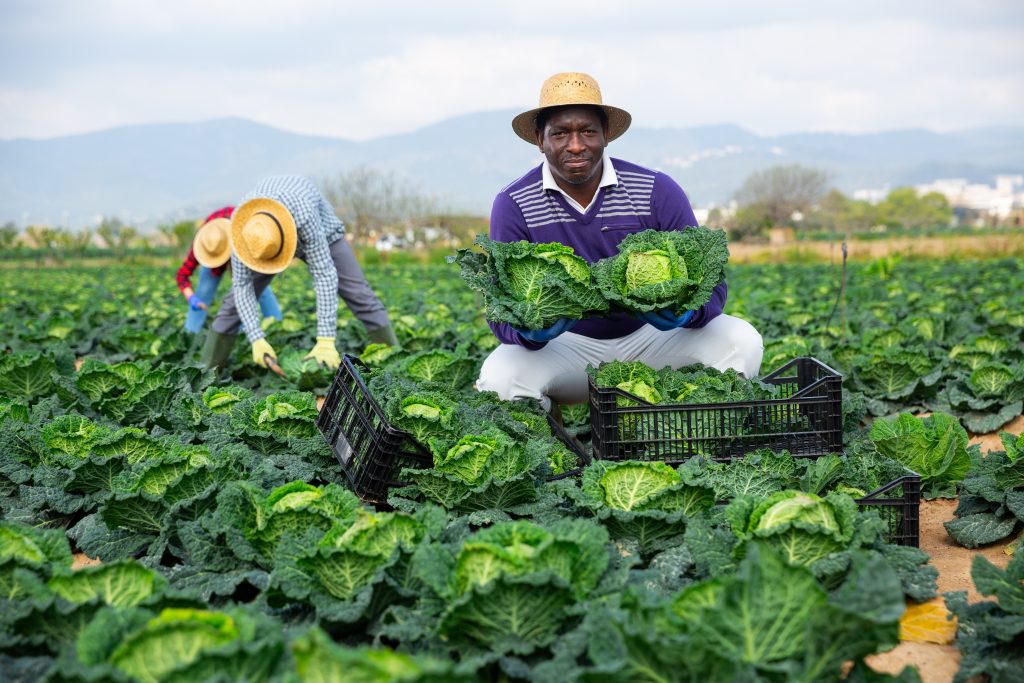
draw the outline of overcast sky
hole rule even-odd
[[[606,102],[630,110],[636,124],[648,127],[735,123],[761,135],[816,130],[859,132],[915,127],[944,131],[993,124],[1024,124],[1024,0],[861,0],[857,2],[685,0],[650,2],[645,0],[503,1],[290,0],[235,2],[205,0],[0,0],[0,138],[61,136],[135,123],[194,121],[237,115],[295,132],[361,139],[412,130],[451,116],[475,111],[535,107],[541,82],[553,72],[572,70],[588,71],[600,82]]]

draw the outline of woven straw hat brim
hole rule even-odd
[[[276,274],[285,270],[293,259],[297,246],[297,232],[294,218],[284,205],[275,200],[267,198],[255,198],[244,203],[234,210],[231,220],[231,247],[242,262],[253,271],[264,274]],[[276,219],[282,230],[283,242],[281,250],[275,257],[268,259],[259,257],[253,254],[242,237],[244,227],[251,218],[261,212],[269,214]]]
[[[210,268],[218,268],[227,263],[231,255],[230,230],[231,221],[226,218],[215,218],[202,225],[195,235],[192,247],[196,260],[203,266]],[[223,233],[224,240],[222,248],[216,251],[207,250],[200,238],[210,231],[219,231]]]
[[[631,124],[631,115],[625,110],[607,105],[587,102],[582,102],[577,104],[569,103],[561,103],[532,109],[516,116],[512,122],[513,129],[518,136],[532,145],[537,145],[536,132],[536,120],[538,113],[545,109],[568,106],[597,106],[603,110],[608,118],[608,133],[605,142],[609,142],[624,134]]]

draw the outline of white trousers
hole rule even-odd
[[[762,337],[749,322],[722,313],[702,328],[661,331],[647,324],[627,336],[611,339],[595,339],[568,332],[557,337],[540,350],[530,350],[517,345],[503,344],[494,350],[483,363],[476,387],[482,391],[495,391],[501,399],[538,398],[547,411],[553,404],[572,404],[588,401],[587,364],[597,367],[602,362],[640,360],[656,370],[669,366],[676,368],[699,362],[719,370],[732,368],[746,377],[755,377],[759,371],[763,353]]]

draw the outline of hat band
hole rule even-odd
[[[264,211],[258,211],[257,215],[261,214],[269,217],[275,224],[279,232],[279,248],[268,260],[276,258],[282,252],[284,245],[284,233],[283,228],[277,218],[271,213]]]

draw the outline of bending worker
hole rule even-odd
[[[201,330],[223,276],[229,265],[231,252],[230,239],[230,218],[234,207],[229,206],[218,210],[207,216],[195,236],[191,247],[177,274],[177,286],[188,302],[189,307],[184,326],[185,331],[196,335]],[[281,309],[273,292],[268,285],[260,296],[259,301],[262,317],[272,317],[280,321],[282,317]],[[193,292],[190,278],[198,266],[199,271],[197,287]]]
[[[317,321],[316,343],[306,358],[316,360],[332,370],[340,365],[340,357],[335,345],[338,294],[342,297],[351,311],[364,324],[370,341],[398,346],[386,309],[366,281],[352,251],[344,237],[344,225],[320,191],[307,179],[296,176],[273,176],[262,181],[245,197],[232,216],[231,234],[233,282],[231,291],[223,301],[214,319],[202,353],[202,361],[209,368],[221,368],[226,364],[241,324],[251,344],[253,361],[266,368],[265,356],[276,358],[276,352],[264,337],[256,308],[257,299],[277,273],[284,271],[295,257],[305,261],[311,275],[316,299]]]
[[[608,155],[605,146],[625,132],[632,121],[629,112],[603,104],[597,81],[583,73],[561,73],[551,77],[542,85],[539,106],[515,116],[511,125],[517,135],[545,155],[542,163],[504,188],[493,202],[489,236],[496,241],[558,242],[569,246],[588,263],[616,255],[619,242],[628,235],[648,229],[681,230],[698,225],[686,194],[670,176]],[[569,404],[587,401],[587,365],[616,360],[639,360],[656,369],[699,363],[721,370],[732,368],[749,378],[758,374],[763,352],[762,337],[748,322],[722,313],[728,295],[725,281],[716,287],[708,304],[677,317],[670,309],[641,314],[621,312],[580,320],[561,319],[545,330],[519,330],[507,324],[490,323],[500,343],[483,363],[476,388],[496,392],[502,399],[537,398],[549,411],[554,404]]]

